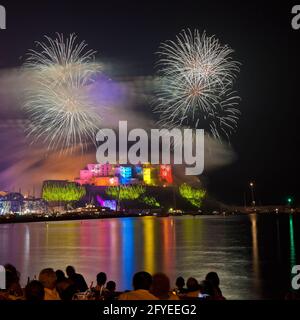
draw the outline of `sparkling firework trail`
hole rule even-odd
[[[27,135],[33,138],[33,142],[40,141],[48,145],[48,149],[59,149],[63,152],[72,152],[74,148],[78,145],[82,148],[90,141],[94,141],[96,132],[99,128],[101,120],[96,103],[91,97],[90,91],[95,80],[95,76],[100,72],[102,66],[94,61],[95,52],[91,50],[86,50],[87,45],[84,41],[80,43],[76,43],[76,37],[73,33],[66,40],[62,35],[58,34],[56,39],[52,39],[46,36],[46,42],[38,42],[36,43],[39,50],[30,50],[24,66],[25,71],[29,73],[32,79],[32,83],[26,91],[24,108],[30,120],[30,124],[27,130]]]
[[[162,44],[158,53],[160,57],[158,64],[158,73],[160,77],[159,83],[156,93],[156,100],[154,106],[154,111],[158,113],[160,117],[159,124],[163,127],[169,127],[184,126],[208,129],[213,136],[220,139],[224,135],[228,137],[235,129],[240,112],[238,108],[239,97],[237,97],[232,89],[234,82],[239,71],[239,63],[231,59],[233,50],[226,45],[222,46],[219,41],[215,36],[208,37],[205,32],[201,36],[198,30],[192,32],[188,30],[182,32],[176,37],[176,41],[168,41]]]

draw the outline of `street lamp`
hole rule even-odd
[[[252,202],[252,206],[255,207],[255,203],[254,190],[254,184],[255,183],[251,182],[250,182],[249,186],[250,184],[251,196]]]

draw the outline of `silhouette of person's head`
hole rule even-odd
[[[135,274],[133,278],[133,288],[136,290],[142,289],[147,290],[149,290],[151,286],[152,282],[152,276],[147,272],[143,271]]]
[[[154,275],[152,279],[152,284],[151,291],[155,296],[159,297],[168,295],[170,290],[170,281],[168,277],[163,273],[158,273]]]
[[[187,289],[192,292],[195,291],[199,290],[199,286],[198,282],[194,277],[193,279],[192,277],[188,279],[187,282]]]
[[[34,280],[33,280],[26,285],[25,290],[25,296],[26,300],[33,301],[42,301],[44,298],[45,293],[44,288],[44,287],[40,281]]]
[[[69,277],[75,274],[75,268],[72,266],[67,266],[66,271],[66,272],[68,276]]]
[[[39,275],[39,280],[45,288],[51,289],[51,290],[55,288],[57,279],[56,274],[52,268],[46,268],[41,271]]]
[[[214,287],[219,287],[220,283],[220,280],[218,274],[215,272],[209,272],[206,276],[206,280],[210,282]]]
[[[98,273],[96,278],[97,282],[97,285],[102,286],[106,283],[107,279],[107,277],[105,273],[104,272],[100,272],[101,273]]]
[[[110,291],[110,292],[114,292],[116,289],[116,283],[113,281],[108,281],[106,287],[106,289]]]
[[[176,287],[180,289],[181,289],[185,286],[185,282],[184,278],[180,276],[180,278],[179,276],[176,280]]]
[[[56,273],[57,281],[58,282],[62,281],[66,279],[65,274],[62,270],[56,270],[55,273]]]
[[[19,283],[20,275],[20,274],[15,267],[11,264],[7,264],[3,267],[5,268],[6,276],[6,288],[9,290],[11,286],[12,286],[17,283]]]

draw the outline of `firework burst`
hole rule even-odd
[[[205,32],[201,36],[198,30],[192,32],[189,30],[183,32],[176,37],[176,41],[168,41],[162,44],[158,53],[160,57],[158,64],[158,73],[160,77],[159,84],[156,91],[156,98],[154,106],[154,111],[160,115],[159,124],[164,127],[184,126],[208,129],[214,137],[219,138],[224,135],[228,137],[235,129],[240,112],[239,113],[238,106],[239,98],[232,89],[235,80],[239,71],[239,63],[231,59],[233,50],[226,45],[222,46],[219,41],[215,36],[208,37]]]
[[[24,66],[25,71],[29,73],[32,80],[30,85],[26,91],[24,108],[30,120],[30,124],[27,130],[27,135],[32,138],[34,142],[40,141],[48,145],[48,149],[59,149],[63,152],[72,152],[78,144],[83,148],[89,140],[95,141],[95,133],[99,128],[101,121],[97,104],[91,97],[91,89],[95,80],[96,75],[101,71],[101,66],[94,61],[95,52],[91,50],[87,50],[87,45],[84,41],[80,43],[76,43],[76,37],[73,33],[68,38],[64,39],[63,35],[58,34],[55,40],[45,36],[47,42],[36,42],[38,50],[30,50]]]

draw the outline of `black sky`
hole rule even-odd
[[[224,43],[228,43],[235,51],[235,58],[242,63],[241,72],[236,87],[242,99],[241,106],[242,114],[236,134],[232,137],[231,142],[238,159],[231,165],[214,172],[209,177],[209,190],[216,197],[230,203],[243,203],[243,191],[249,191],[248,184],[250,180],[255,180],[258,203],[284,203],[286,196],[292,195],[299,204],[300,200],[298,172],[299,157],[298,150],[298,104],[297,97],[300,87],[297,81],[300,62],[299,53],[300,31],[291,30],[291,4],[284,3],[279,5],[269,1],[200,1],[159,1],[122,2],[110,1],[79,1],[62,1],[7,1],[1,1],[7,8],[7,30],[0,31],[0,68],[17,67],[23,62],[22,57],[35,40],[42,39],[43,35],[52,35],[56,32],[69,33],[74,32],[83,39],[105,59],[122,63],[131,67],[126,70],[131,75],[152,75],[154,71],[155,52],[162,40],[171,39],[184,28],[206,30],[208,34],[214,34]]]

